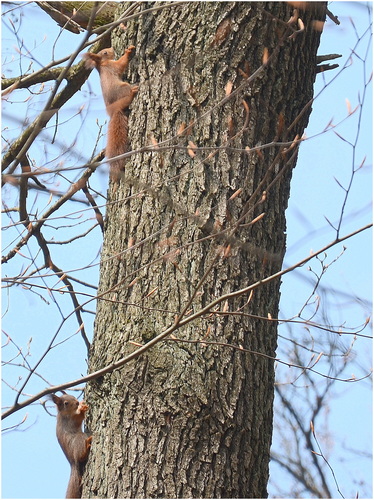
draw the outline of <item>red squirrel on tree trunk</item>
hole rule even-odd
[[[123,56],[116,61],[114,59],[114,52],[113,48],[104,49],[97,54],[91,53],[85,53],[82,57],[87,60],[85,64],[87,68],[96,68],[99,72],[103,96],[107,112],[110,118],[107,135],[106,158],[109,159],[125,153],[128,148],[128,118],[124,111],[131,103],[138,90],[138,86],[127,83],[122,81],[122,74],[127,69],[131,55],[135,47],[131,45],[125,52]],[[123,160],[119,160],[110,163],[110,178],[117,183],[120,179],[120,175],[123,170]]]
[[[56,405],[58,410],[57,419],[56,434],[60,445],[71,466],[71,473],[66,494],[66,498],[81,498],[81,484],[84,466],[87,460],[92,438],[82,431],[81,427],[88,407],[83,401],[80,402],[74,397],[65,393],[60,397],[54,394],[50,397]]]

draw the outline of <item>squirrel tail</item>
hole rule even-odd
[[[71,463],[71,472],[69,481],[66,494],[66,499],[76,499],[81,498],[81,494],[82,486],[81,482],[82,480],[82,471],[80,465],[76,463]]]
[[[109,159],[127,152],[128,132],[128,117],[122,110],[118,110],[112,113],[109,123],[107,135],[106,158]],[[122,159],[110,163],[110,178],[115,182],[119,181],[121,173],[124,169],[124,160]]]

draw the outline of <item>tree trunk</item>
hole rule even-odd
[[[112,44],[119,55],[130,44],[137,46],[128,80],[141,86],[130,113],[129,130],[133,150],[157,142],[160,148],[154,152],[137,153],[128,160],[120,187],[110,186],[94,341],[90,359],[90,373],[130,354],[173,324],[187,305],[184,319],[223,295],[248,286],[280,270],[285,249],[285,217],[292,169],[296,161],[297,147],[273,145],[262,150],[252,148],[270,143],[292,141],[297,134],[301,136],[308,120],[315,75],[315,61],[320,35],[314,19],[324,19],[325,4],[309,4],[307,11],[298,11],[306,30],[290,36],[303,25],[287,25],[294,9],[289,3],[199,2],[166,8],[131,20]],[[89,427],[94,437],[84,480],[83,496],[104,498],[151,497],[182,498],[266,497],[271,439],[274,384],[274,358],[277,342],[277,319],[280,280],[274,280],[256,287],[253,292],[231,298],[184,326],[127,365],[87,385],[86,399],[90,405]],[[246,79],[270,57],[260,74],[250,81]],[[143,10],[154,4],[141,4]]]

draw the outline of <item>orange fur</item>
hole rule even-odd
[[[132,101],[138,90],[138,86],[133,86],[126,82],[122,82],[122,74],[127,69],[131,55],[135,47],[131,45],[125,52],[123,56],[114,62],[114,50],[111,48],[102,50],[98,54],[88,53],[82,55],[86,60],[86,67],[91,68],[95,67],[99,72],[103,96],[107,112],[110,117],[108,129],[106,152],[106,158],[109,159],[124,153],[128,148],[128,119],[124,111],[128,108]],[[120,179],[120,174],[123,169],[123,160],[118,160],[110,163],[110,178],[117,183]]]

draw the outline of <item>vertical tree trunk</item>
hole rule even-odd
[[[110,191],[101,268],[100,293],[90,365],[91,372],[121,358],[148,342],[174,322],[194,295],[185,316],[195,313],[218,297],[250,285],[280,270],[285,249],[285,217],[292,169],[295,163],[297,147],[273,146],[258,151],[249,149],[276,141],[290,141],[303,133],[310,111],[310,107],[294,122],[312,97],[316,53],[321,33],[313,28],[315,19],[324,19],[325,4],[309,4],[308,11],[298,11],[306,29],[290,38],[294,31],[286,24],[294,10],[288,3],[204,2],[183,4],[140,16],[127,24],[125,32],[113,41],[118,55],[130,44],[137,46],[128,81],[141,85],[132,107],[129,124],[132,149],[158,142],[159,151],[138,153],[129,159],[119,188]],[[271,439],[274,373],[273,359],[277,343],[277,325],[268,319],[278,317],[279,279],[257,287],[252,293],[231,298],[174,333],[176,338],[163,341],[124,367],[89,384],[86,397],[90,405],[90,429],[95,435],[84,481],[83,496],[104,498],[151,497],[232,497],[266,498]],[[271,58],[259,76],[248,82],[247,77],[260,67],[266,54]],[[222,103],[231,86],[239,91]],[[214,149],[190,151],[193,143],[198,148],[209,147]],[[186,134],[176,134],[192,123]],[[141,6],[143,10],[153,5],[149,3]]]

